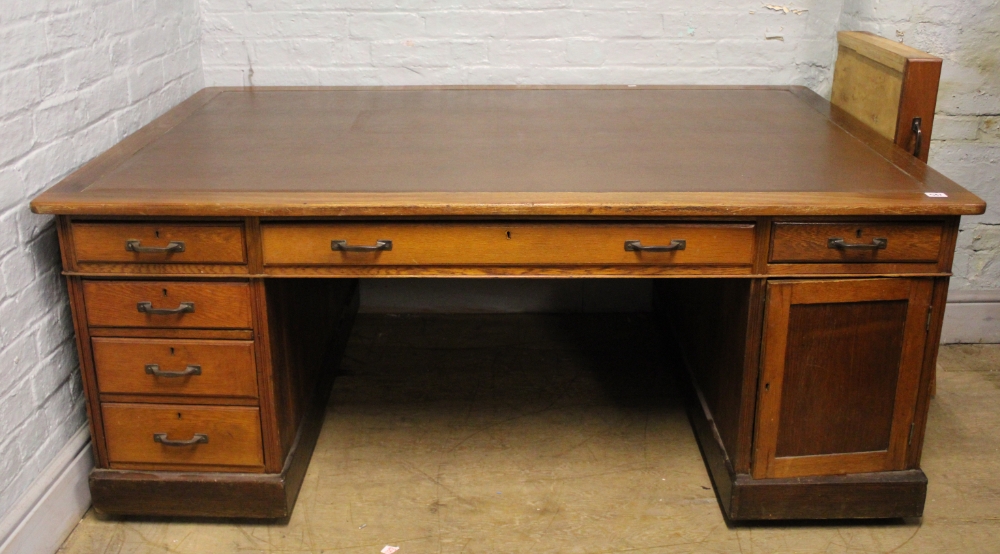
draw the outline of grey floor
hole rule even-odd
[[[284,522],[109,519],[89,512],[61,549],[61,553],[230,552],[304,552],[377,553],[386,545],[400,546],[399,554],[448,552],[575,553],[624,552],[661,553],[686,552],[1000,552],[1000,345],[945,346],[939,358],[938,393],[932,404],[922,466],[930,481],[925,517],[920,520],[726,526],[674,384],[663,371],[646,319],[636,315],[580,316],[530,315],[398,316],[359,316],[326,416],[326,421],[293,516]]]

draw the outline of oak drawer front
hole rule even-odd
[[[74,252],[76,261],[86,263],[148,263],[245,264],[246,260],[242,225],[204,224],[106,223],[74,223],[72,227]]]
[[[99,391],[105,393],[233,397],[257,398],[257,380],[252,341],[169,339],[140,339],[95,337],[91,340]]]
[[[871,262],[937,262],[940,252],[944,225],[936,222],[928,223],[873,223],[869,222],[847,223],[806,223],[778,222],[773,225],[771,253],[768,260],[775,263],[816,262]]]
[[[340,265],[547,265],[738,265],[752,263],[754,228],[752,224],[618,224],[534,223],[500,224],[496,223],[384,224],[371,223],[353,224],[292,224],[264,223],[261,228],[265,266]],[[626,242],[633,242],[632,250],[627,249]]]
[[[249,286],[245,283],[150,281],[94,281],[84,281],[84,295],[88,322],[91,326],[108,327],[194,328],[247,329],[252,327]]]
[[[208,465],[215,466],[257,467],[263,466],[263,457],[259,411],[254,407],[163,405],[104,403],[102,407],[106,445],[112,468],[116,464]]]

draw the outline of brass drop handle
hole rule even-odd
[[[153,441],[168,446],[180,447],[208,443],[210,438],[205,434],[195,433],[191,439],[183,440],[173,440],[167,438],[167,433],[153,433]]]
[[[392,250],[392,240],[377,240],[375,245],[348,245],[348,240],[331,240],[331,250],[347,252],[365,252],[388,251]]]
[[[852,250],[876,250],[885,249],[887,246],[887,238],[873,238],[871,243],[866,244],[864,243],[856,244],[848,243],[842,238],[829,238],[827,243],[829,249]]]
[[[922,121],[920,117],[914,117],[911,126],[911,131],[915,137],[915,142],[913,154],[916,157],[920,157],[920,154],[923,140],[922,133]]]
[[[159,377],[175,378],[202,374],[202,369],[200,365],[189,365],[182,371],[162,371],[158,364],[147,364],[145,367],[145,373],[151,375]]]
[[[666,252],[677,251],[686,249],[686,240],[680,239],[676,240],[671,240],[670,245],[657,245],[645,246],[638,240],[628,240],[624,242],[624,251]]]
[[[126,251],[141,253],[162,253],[185,252],[185,243],[182,241],[170,241],[167,246],[161,247],[141,246],[141,240],[126,240],[125,247]]]
[[[193,302],[181,302],[177,308],[166,309],[164,308],[153,308],[151,302],[145,301],[143,302],[137,302],[137,308],[138,312],[153,315],[171,315],[176,314],[191,313],[195,311],[195,306]]]

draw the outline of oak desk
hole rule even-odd
[[[662,347],[681,352],[693,385],[691,418],[724,512],[733,519],[919,516],[927,488],[919,460],[959,215],[983,213],[985,203],[803,88],[606,87],[423,89],[204,89],[32,201],[33,211],[55,214],[72,305],[97,467],[90,478],[95,507],[106,513],[270,517],[290,514],[315,442],[335,365],[357,307],[356,278],[401,276],[578,277],[620,276],[656,278],[656,306],[675,331]]]

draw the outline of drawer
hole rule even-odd
[[[263,263],[270,266],[321,265],[541,265],[738,265],[752,263],[754,224],[703,224],[491,223],[442,223],[438,224],[370,223],[262,224]],[[627,248],[628,241],[636,241],[639,248]],[[642,250],[649,246],[661,248]]]
[[[885,223],[881,222],[811,223],[777,222],[773,225],[772,244],[769,262],[780,263],[809,262],[813,263],[836,262],[937,262],[942,242],[943,224],[938,222],[920,223]]]
[[[166,469],[179,465],[229,466],[262,469],[263,457],[259,411],[254,407],[163,405],[106,403],[101,406],[109,461],[113,468],[118,464],[148,464]]]
[[[94,337],[92,341],[98,388],[101,393],[235,397],[257,398],[257,378],[252,341],[169,339],[139,339]]]
[[[252,327],[249,287],[247,283],[154,281],[104,281],[92,280],[84,282],[83,288],[88,323],[93,326],[106,327],[197,328],[239,328],[244,329]]]
[[[207,224],[104,223],[74,223],[72,227],[73,245],[76,261],[86,263],[151,263],[246,264],[242,224]]]

